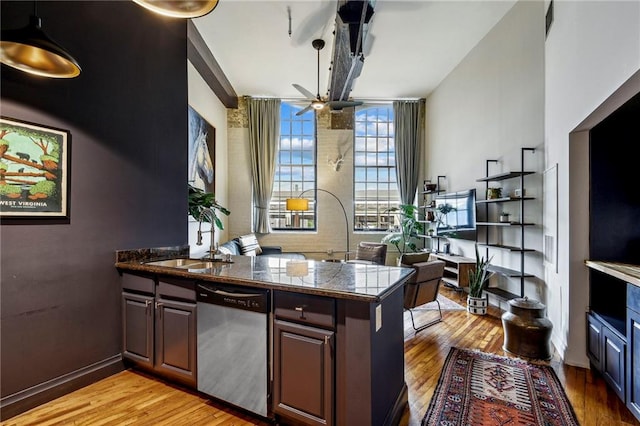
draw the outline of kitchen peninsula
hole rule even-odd
[[[404,381],[403,286],[414,270],[405,268],[268,257],[233,256],[230,262],[204,262],[188,259],[188,247],[117,251],[115,265],[122,275],[123,301],[123,358],[136,366],[191,387],[203,393],[255,414],[284,424],[291,422],[313,425],[357,424],[378,425],[397,424],[407,401],[407,388]],[[164,262],[162,258],[185,260]]]

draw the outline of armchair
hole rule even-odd
[[[437,299],[439,288],[444,271],[445,262],[440,260],[429,260],[429,253],[412,253],[410,254],[403,254],[400,259],[400,266],[409,267],[414,268],[416,273],[405,283],[404,292],[404,308],[410,312],[413,329],[417,332],[420,331],[442,320],[442,313],[439,301]],[[438,306],[439,317],[425,324],[416,327],[414,320],[412,309],[422,305],[433,301],[437,302]]]

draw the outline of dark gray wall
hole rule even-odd
[[[7,396],[117,356],[121,350],[121,320],[119,278],[114,266],[116,249],[187,244],[187,84],[186,21],[159,17],[129,1],[98,2],[94,1],[38,2],[38,15],[42,18],[44,30],[74,56],[82,66],[82,73],[77,79],[61,80],[33,77],[3,66],[1,78],[1,112],[3,116],[69,130],[71,134],[70,222],[58,223],[36,220],[29,223],[3,221],[0,230],[1,306],[1,395],[5,403]],[[25,26],[34,3],[3,1],[1,5],[2,29]]]

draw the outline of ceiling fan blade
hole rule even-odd
[[[314,95],[314,94],[303,87],[299,85],[294,83],[293,86],[295,88],[307,98],[307,99],[312,100],[316,99],[316,95]]]
[[[342,108],[349,107],[359,106],[363,104],[363,102],[361,101],[328,101],[327,104],[333,110],[341,110]]]
[[[308,106],[301,110],[296,113],[295,115],[298,116],[302,115],[313,108],[311,107],[313,106],[309,105]]]

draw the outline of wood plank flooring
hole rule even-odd
[[[207,399],[195,393],[135,371],[125,371],[2,422],[2,426],[36,425],[41,426],[66,425],[154,425],[215,425],[222,426],[263,425],[267,424]],[[487,316],[470,315],[463,310],[445,310],[443,321],[414,335],[408,313],[405,313],[405,379],[409,389],[409,403],[400,425],[419,425],[427,409],[445,359],[452,346],[474,349],[506,356],[502,349],[503,335],[500,310],[492,308]],[[588,370],[564,365],[555,357],[550,363],[558,374],[582,426],[640,425],[598,374]],[[464,306],[464,295],[445,288],[440,293]],[[414,313],[417,323],[433,318],[437,311],[424,310]]]

